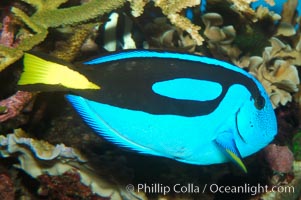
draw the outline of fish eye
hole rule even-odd
[[[261,96],[259,96],[255,98],[255,100],[254,104],[257,109],[262,109],[265,105],[265,99]]]

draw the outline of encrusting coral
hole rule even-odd
[[[47,142],[30,138],[28,136],[22,129],[17,129],[11,134],[5,135],[0,135],[0,155],[3,157],[8,157],[17,156],[21,164],[17,164],[14,166],[23,170],[31,176],[36,178],[44,174],[55,176],[59,176],[67,172],[71,171],[79,174],[82,183],[90,187],[92,191],[100,196],[118,200],[119,199],[124,199],[125,196],[130,197],[133,199],[138,199],[137,194],[130,193],[121,187],[114,185],[99,177],[97,177],[96,173],[87,163],[86,159],[80,152],[73,148],[67,147],[63,144],[59,144],[54,146]]]

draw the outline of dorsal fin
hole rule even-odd
[[[246,76],[251,77],[248,73],[238,67],[226,62],[207,57],[191,54],[177,52],[167,51],[144,50],[124,50],[126,51],[112,53],[93,59],[89,61],[84,62],[84,64],[89,65],[93,65],[98,64],[126,59],[141,58],[160,58],[175,59],[199,62],[203,63],[222,67],[245,74]]]

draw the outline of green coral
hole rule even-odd
[[[90,34],[91,30],[95,25],[96,24],[90,23],[88,24],[86,24],[80,25],[72,29],[73,33],[68,39],[61,47],[56,49],[52,52],[52,56],[70,62],[74,60],[74,59],[77,55],[81,47],[85,41],[86,39]]]
[[[295,160],[300,161],[301,159],[301,132],[298,132],[293,138],[293,151],[295,159]]]
[[[6,112],[7,108],[4,106],[0,106],[0,114],[2,114]]]
[[[36,11],[33,15],[29,16],[24,12],[18,8],[13,7],[11,11],[18,18],[30,29],[23,27],[25,28],[20,29],[19,34],[22,39],[18,46],[14,48],[7,47],[0,44],[0,71],[1,71],[14,62],[23,56],[23,52],[32,49],[36,45],[44,41],[48,34],[48,29],[57,27],[62,26],[79,24],[96,18],[105,14],[124,5],[127,0],[117,0],[113,1],[107,0],[92,0],[87,3],[77,6],[66,8],[59,8],[59,6],[68,0],[21,0],[24,2],[36,8]]]

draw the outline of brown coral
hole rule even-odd
[[[293,12],[297,9],[298,1],[299,0],[289,0],[283,4],[283,9],[281,22],[287,23],[293,25],[295,22],[295,18],[294,20],[295,14],[295,12]]]
[[[299,0],[289,0],[283,4],[283,9],[281,18],[280,22],[278,26],[277,35],[292,36],[296,34],[296,31],[294,26],[296,25],[296,19],[295,10],[297,9],[298,1]]]
[[[200,27],[196,25],[192,24],[190,20],[186,18],[179,14],[179,12],[186,8],[198,5],[200,4],[200,0],[187,0],[183,1],[175,0],[177,1],[161,0],[155,0],[155,5],[161,8],[163,14],[167,16],[167,17],[171,22],[171,23],[185,31],[192,36],[191,37],[198,43],[196,44],[201,45],[204,39],[202,37],[199,33]]]
[[[233,2],[234,6],[234,8],[241,12],[243,12],[253,15],[255,14],[254,10],[250,7],[250,3],[257,1],[255,0],[230,0]]]
[[[213,55],[218,58],[225,59],[224,57],[227,57],[227,59],[235,60],[240,55],[241,51],[234,44],[233,46],[233,42],[236,36],[236,32],[233,26],[232,25],[226,26],[222,26],[223,22],[223,19],[221,15],[217,13],[207,13],[202,16],[202,19],[206,27],[205,28],[204,34],[208,39],[208,47]]]
[[[290,46],[285,44],[276,38],[272,38],[271,41],[272,47],[266,47],[262,59],[262,63],[257,65],[256,67],[250,65],[249,68],[250,72],[261,82],[269,95],[271,100],[274,107],[278,107],[280,104],[284,105],[288,102],[292,101],[291,93],[298,91],[298,85],[300,82],[297,70],[293,63],[296,63],[292,53],[290,57],[285,56],[292,52],[297,50],[292,50]]]

